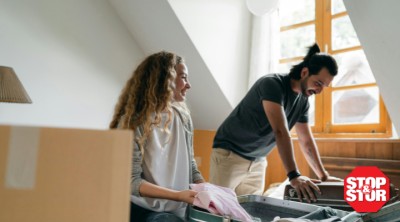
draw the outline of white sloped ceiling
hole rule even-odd
[[[215,130],[226,117],[232,109],[232,107],[218,85],[210,71],[191,40],[168,2],[163,0],[110,0],[111,5],[115,8],[117,12],[131,33],[146,55],[162,50],[172,51],[184,56],[189,69],[189,79],[193,88],[188,93],[188,103],[190,107],[194,124],[196,129]]]
[[[354,0],[350,1],[344,1],[347,10],[358,37],[362,45],[372,71],[379,87],[380,92],[382,96],[392,121],[397,131],[400,129],[400,104],[399,95],[400,71],[399,67],[400,55],[400,31],[398,22],[400,18],[398,11],[400,7],[400,1],[396,0]]]

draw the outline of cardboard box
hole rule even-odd
[[[0,126],[0,222],[7,222],[92,222],[128,222],[130,205],[130,187],[132,148],[132,131],[118,130],[91,130],[6,126]]]

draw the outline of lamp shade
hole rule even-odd
[[[0,66],[0,102],[19,103],[32,103],[31,99],[30,98],[16,74],[12,68],[3,66]]]

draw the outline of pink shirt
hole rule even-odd
[[[205,209],[214,214],[226,216],[239,220],[246,221],[253,221],[251,217],[243,208],[239,203],[236,195],[232,189],[227,188],[215,185],[208,183],[203,183],[199,184],[190,184],[190,186],[193,190],[198,192],[192,205]]]

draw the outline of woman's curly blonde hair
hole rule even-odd
[[[135,139],[139,146],[143,155],[144,140],[145,142],[154,126],[160,127],[161,121],[161,112],[168,112],[168,117],[163,128],[168,134],[168,126],[171,121],[172,111],[172,105],[174,92],[176,73],[175,69],[176,65],[184,63],[182,57],[170,52],[162,51],[149,56],[137,67],[132,76],[127,82],[123,89],[116,105],[112,121],[109,125],[110,129],[118,128],[125,129],[131,129],[135,132],[138,127],[143,127],[143,135],[135,135]]]

